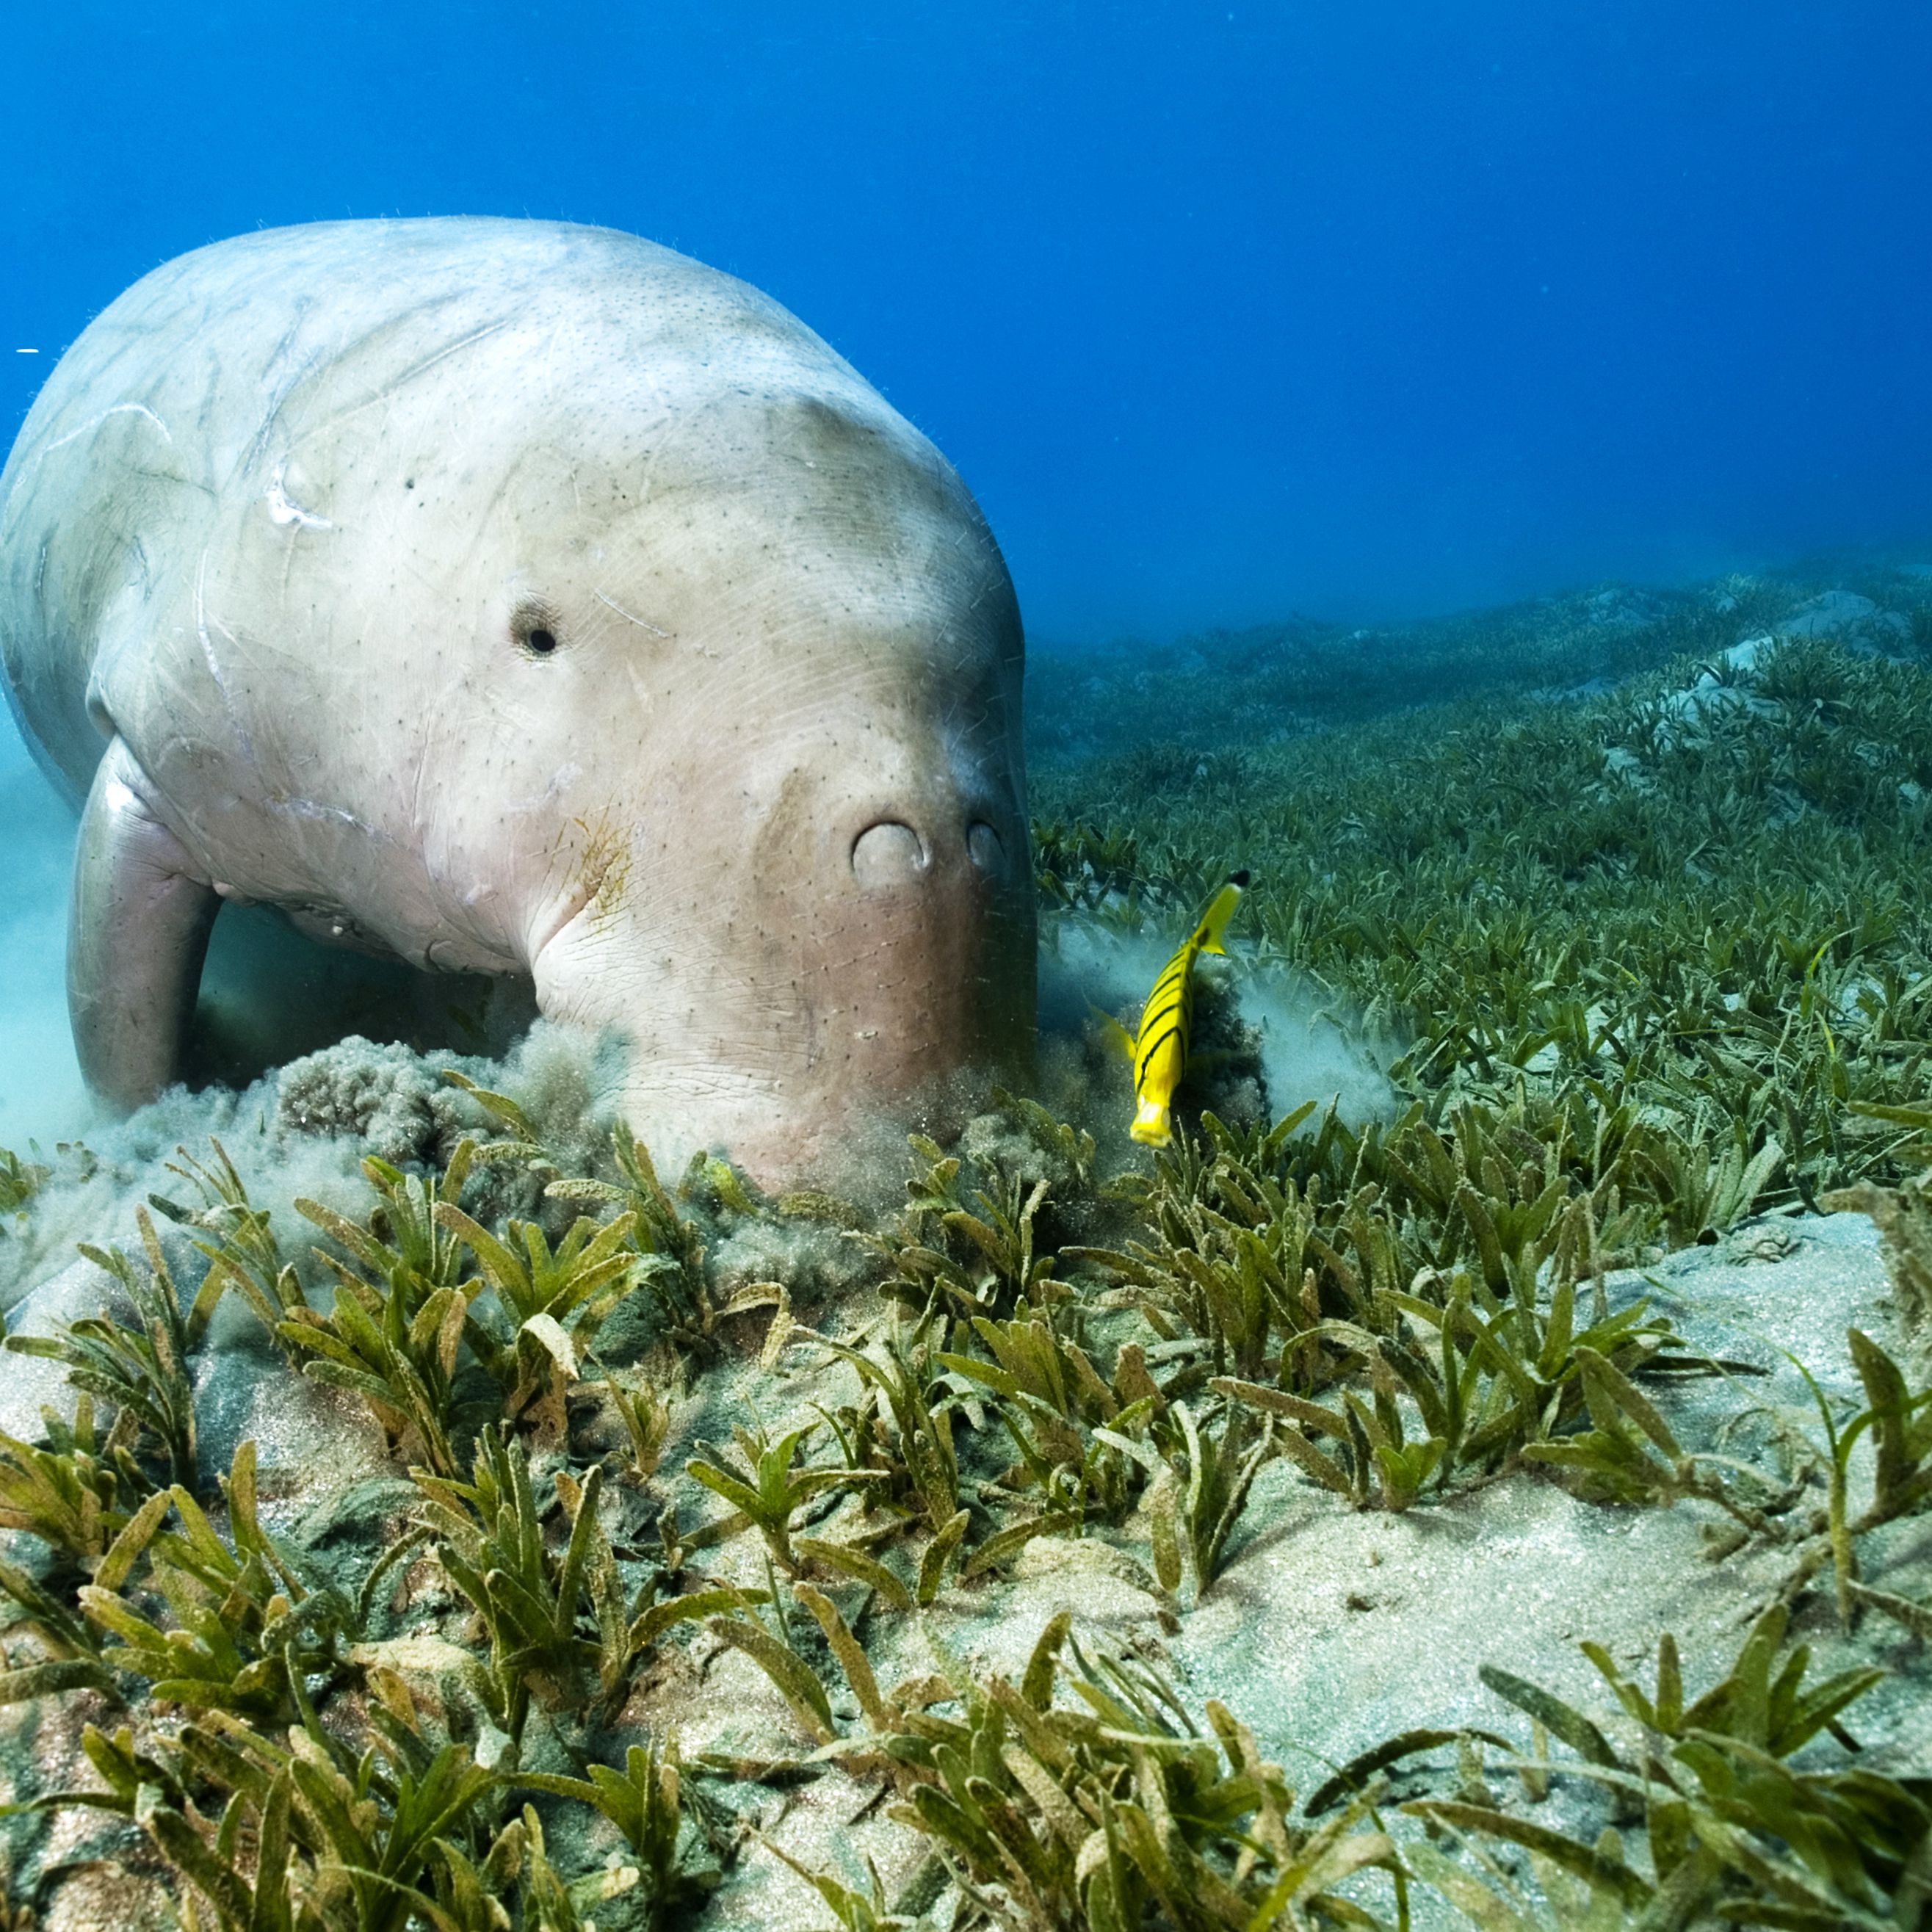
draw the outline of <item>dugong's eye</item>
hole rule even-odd
[[[535,656],[548,656],[557,650],[559,642],[554,614],[539,604],[526,604],[520,606],[512,619],[511,630],[513,640],[521,650]]]

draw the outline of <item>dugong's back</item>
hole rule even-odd
[[[439,219],[327,224],[258,232],[220,242],[166,262],[111,304],[63,358],[31,412],[0,479],[0,669],[23,730],[58,782],[78,802],[102,752],[106,721],[87,700],[99,653],[126,649],[158,659],[198,644],[192,584],[166,580],[205,554],[225,518],[263,503],[289,527],[316,520],[297,485],[341,443],[368,442],[373,424],[389,425],[436,379],[426,435],[458,439],[478,472],[504,460],[500,438],[525,434],[519,406],[542,390],[556,448],[609,444],[613,420],[622,420],[647,464],[655,434],[721,386],[808,382],[868,396],[873,392],[815,334],[758,290],[673,251],[620,231],[512,220]],[[468,421],[450,421],[444,389],[454,361],[475,404]],[[598,371],[594,393],[567,393],[586,363]]]

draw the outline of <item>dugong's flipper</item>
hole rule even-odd
[[[81,1070],[89,1088],[109,1105],[125,1111],[147,1102],[178,1077],[209,934],[220,902],[209,884],[195,877],[188,854],[146,802],[144,775],[118,736],[100,761],[84,808],[76,848],[68,944],[68,988],[70,1019]]]

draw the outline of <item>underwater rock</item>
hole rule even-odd
[[[1626,634],[1646,630],[1658,622],[1664,613],[1655,599],[1628,586],[1611,586],[1586,598],[1583,608],[1586,620],[1592,626]]]
[[[1842,651],[1854,656],[1898,656],[1911,644],[1910,622],[1898,613],[1882,610],[1872,600],[1848,592],[1833,591],[1810,600],[1770,631],[1746,638],[1704,662],[1689,687],[1666,694],[1658,704],[1653,742],[1662,752],[1703,742],[1714,727],[1732,718],[1775,719],[1785,716],[1789,702],[1817,682],[1811,654]],[[1619,763],[1619,747],[1606,754],[1606,776],[1635,784],[1639,776],[1632,766]],[[1832,691],[1836,680],[1828,674],[1814,694]],[[1787,667],[1797,665],[1798,685],[1795,689]]]
[[[1863,655],[1892,654],[1909,650],[1912,640],[1911,622],[1900,613],[1881,609],[1872,598],[1840,588],[1816,596],[1778,622],[1775,632],[1780,638],[1829,638]]]
[[[1762,717],[1776,717],[1779,708],[1775,703],[1758,694],[1747,682],[1757,646],[1770,640],[1750,640],[1720,657],[1718,667],[1703,669],[1690,688],[1668,694],[1660,704],[1660,721],[1655,734],[1659,748],[1668,749],[1699,740],[1712,722],[1728,715],[1741,714]]]
[[[1604,762],[1606,781],[1626,786],[1637,793],[1648,794],[1656,790],[1655,777],[1648,771],[1636,752],[1624,746],[1612,746],[1605,750]]]
[[[277,906],[308,937],[431,970],[529,980],[542,1012],[628,1042],[622,1108],[668,1158],[723,1144],[761,1179],[794,1174],[836,1150],[856,1113],[896,1106],[980,1060],[1022,1068],[1033,1042],[1035,922],[1019,714],[1024,641],[1010,575],[976,505],[938,451],[820,339],[766,296],[670,251],[612,231],[532,220],[336,223],[242,236],[158,268],[92,322],[41,390],[0,481],[0,668],[44,769],[82,808],[68,968],[76,1048],[92,1088],[126,1111],[178,1079],[209,931],[224,902]],[[421,1106],[393,1093],[368,1113],[400,1148],[433,1132]]]

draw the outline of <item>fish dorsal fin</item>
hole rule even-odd
[[[1208,905],[1196,929],[1196,950],[1205,954],[1225,955],[1223,938],[1229,922],[1251,876],[1246,870],[1232,874]]]

